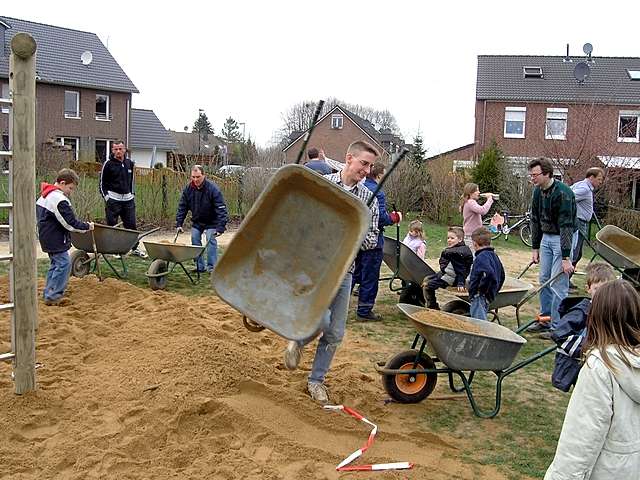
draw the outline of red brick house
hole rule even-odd
[[[473,147],[450,152],[458,165],[474,160],[494,139],[514,167],[514,174],[524,174],[526,165],[530,159],[542,156],[554,159],[558,174],[570,183],[581,178],[586,168],[599,163],[616,173],[625,172],[619,181],[624,181],[631,198],[631,206],[640,208],[640,58],[610,57],[589,57],[482,55],[478,57],[475,117],[475,135]],[[581,82],[574,75],[575,66],[582,62],[586,63],[590,74]]]
[[[387,162],[391,155],[398,152],[405,145],[404,140],[387,129],[377,130],[372,123],[340,106],[336,105],[318,120],[315,127],[308,147],[323,148],[326,157],[343,162],[348,145],[355,141],[363,140],[372,144],[380,151],[382,160]],[[304,141],[304,132],[294,132],[290,137],[290,143],[283,149],[284,163],[292,163],[296,161],[300,149]],[[306,161],[306,151],[302,161]]]
[[[52,151],[64,145],[73,159],[103,161],[107,158],[112,140],[121,139],[128,143],[130,137],[131,95],[139,91],[96,35],[91,33],[0,16],[0,93],[3,98],[8,96],[8,81],[10,41],[17,32],[26,32],[33,36],[37,43],[36,64],[36,128],[36,145],[39,161]],[[8,110],[3,109],[0,113],[0,131],[4,143],[8,142]]]

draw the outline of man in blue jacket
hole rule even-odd
[[[196,272],[201,273],[206,271],[211,272],[215,266],[217,259],[217,242],[216,237],[224,233],[228,219],[227,208],[222,193],[216,184],[210,180],[206,179],[202,166],[194,165],[191,170],[191,182],[183,190],[178,207],[176,217],[176,227],[178,232],[183,232],[183,224],[188,212],[191,211],[192,228],[191,233],[191,244],[196,245],[202,245],[202,235],[204,234],[207,240],[207,264],[205,269],[204,261],[201,254],[196,260]]]
[[[379,274],[383,258],[384,227],[400,222],[402,217],[399,212],[387,212],[385,193],[381,190],[376,194],[379,212],[379,232],[376,246],[368,250],[360,250],[356,258],[352,286],[360,284],[358,296],[357,319],[361,321],[379,321],[383,318],[373,311],[378,290]],[[386,168],[384,163],[377,161],[371,168],[370,172],[366,178],[364,184],[371,192],[375,191],[379,182],[384,175]]]

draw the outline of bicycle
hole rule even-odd
[[[483,223],[492,233],[492,240],[498,239],[502,235],[504,235],[504,240],[507,241],[510,234],[515,230],[519,230],[519,235],[522,242],[529,247],[532,247],[531,236],[531,216],[529,211],[522,215],[510,215],[506,210],[501,213],[504,219],[504,223],[494,226],[491,225],[491,218],[484,219]],[[509,223],[514,220],[518,220],[512,224]]]

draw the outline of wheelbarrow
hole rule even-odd
[[[400,291],[400,303],[406,303],[418,306],[425,306],[425,301],[422,288],[423,279],[437,273],[412,250],[398,239],[385,236],[383,247],[383,260],[393,273],[389,279],[391,291]],[[504,285],[489,306],[489,310],[492,314],[495,321],[500,322],[498,309],[508,306],[516,307],[516,317],[520,325],[519,313],[520,307],[524,304],[523,300],[527,294],[533,287],[530,283],[522,281],[518,278],[506,277]],[[461,292],[454,290],[448,290],[459,299],[453,300],[443,305],[442,310],[448,312],[468,316],[470,311],[470,301],[467,291]],[[401,280],[401,288],[394,287],[394,280]],[[545,283],[542,287],[536,290],[533,296],[538,293],[540,289],[549,283]]]
[[[152,290],[158,290],[165,289],[168,275],[173,272],[176,266],[180,266],[193,285],[198,283],[200,279],[200,272],[197,272],[196,280],[191,276],[185,267],[183,262],[196,259],[204,252],[206,245],[202,246],[194,245],[187,245],[176,243],[178,233],[172,243],[164,242],[145,241],[143,242],[148,255],[153,259],[145,275],[147,276],[149,284]]]
[[[598,255],[602,258],[620,273],[622,277],[632,283],[636,289],[640,289],[640,239],[620,228],[613,225],[606,225],[596,233],[596,239],[591,245],[594,251],[594,255],[591,260],[592,262]]]
[[[498,414],[501,407],[502,381],[509,375],[556,350],[555,344],[517,363],[513,363],[521,348],[527,341],[518,334],[532,324],[533,320],[514,332],[498,324],[454,314],[432,310],[409,304],[398,304],[398,308],[409,318],[418,333],[410,349],[396,354],[386,362],[379,362],[376,366],[377,372],[381,374],[384,388],[393,399],[401,403],[417,403],[425,399],[433,392],[440,374],[447,375],[451,391],[457,393],[465,391],[475,415],[482,418],[493,418]],[[490,411],[481,411],[475,400],[471,386],[476,371],[492,371],[497,377],[494,409]],[[462,387],[456,387],[453,376],[458,376],[462,382]],[[434,352],[432,357],[424,351],[427,343]]]
[[[71,253],[71,274],[80,278],[99,268],[98,264],[100,257],[104,260],[117,277],[121,279],[127,277],[128,273],[126,265],[122,257],[126,254],[144,237],[159,230],[160,226],[145,232],[103,225],[95,223],[93,232],[87,234],[80,232],[71,232],[71,243],[77,250]],[[122,268],[120,273],[105,255],[120,255],[120,261]],[[99,274],[100,280],[103,277]],[[90,267],[93,262],[93,268]]]

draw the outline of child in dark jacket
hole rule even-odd
[[[51,262],[43,294],[45,305],[56,305],[60,304],[68,282],[71,265],[68,251],[71,247],[70,232],[86,232],[93,229],[94,224],[80,221],[75,217],[69,198],[80,180],[74,170],[64,168],[58,174],[55,184],[41,183],[41,197],[36,201],[39,240],[42,250],[48,254]]]
[[[581,366],[582,348],[586,335],[586,325],[591,305],[591,299],[587,297],[569,297],[560,302],[559,311],[560,318],[557,328],[551,333],[550,337],[558,346],[556,353],[554,369],[552,376],[552,382],[553,386],[565,392],[569,391],[572,385],[575,385]],[[616,280],[613,268],[608,264],[601,262],[592,262],[585,268],[587,292],[592,297],[598,288],[608,281]]]
[[[447,234],[447,243],[448,247],[443,250],[439,259],[440,271],[436,274],[424,279],[423,288],[427,308],[439,309],[435,293],[438,288],[446,288],[454,285],[459,290],[464,290],[466,279],[469,274],[473,260],[472,252],[464,242],[464,231],[459,227],[449,227]]]
[[[469,298],[471,302],[470,311],[470,316],[477,319],[486,320],[489,304],[494,300],[497,293],[503,286],[505,279],[505,274],[504,269],[500,260],[491,246],[491,233],[484,227],[475,229],[471,236],[475,251],[475,257],[469,278],[468,287]]]

